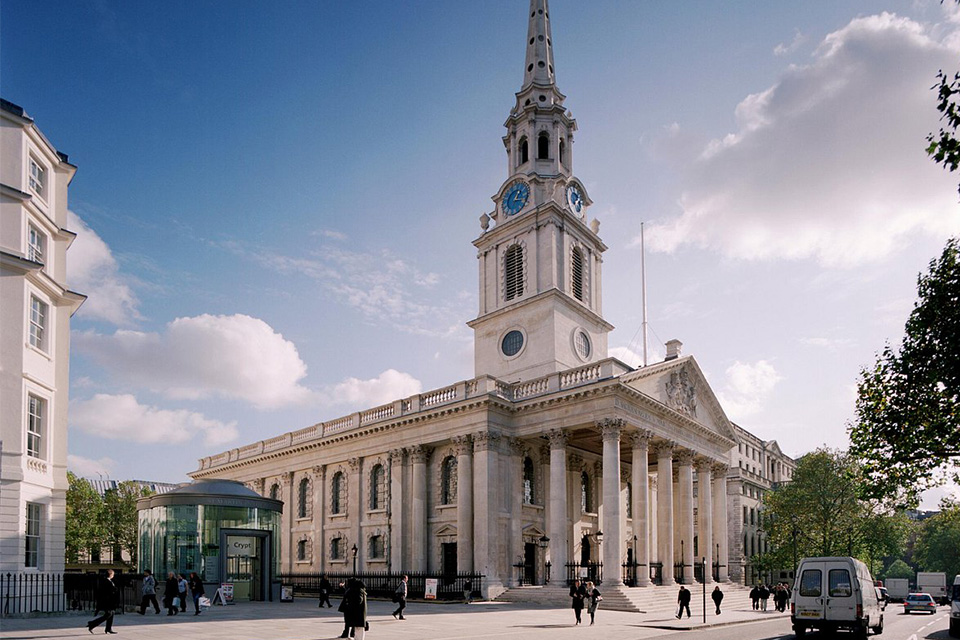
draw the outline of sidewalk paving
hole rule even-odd
[[[371,601],[368,606],[370,627],[367,640],[386,638],[402,640],[440,639],[471,640],[491,637],[553,640],[606,638],[612,633],[630,632],[630,638],[651,638],[671,632],[781,619],[785,633],[789,632],[789,615],[773,611],[759,612],[748,609],[725,609],[719,617],[710,608],[704,625],[701,609],[693,607],[694,617],[678,620],[661,612],[645,614],[598,610],[594,627],[589,626],[589,616],[584,610],[582,626],[575,627],[572,609],[496,602],[454,603],[409,603],[404,621],[395,620],[390,614],[395,605],[384,601]],[[301,598],[292,603],[251,602],[213,608],[196,617],[191,611],[171,617],[149,611],[144,617],[134,612],[116,616],[114,626],[118,639],[167,640],[174,637],[190,640],[322,640],[337,638],[343,630],[342,615],[334,608],[317,609],[317,599]],[[85,624],[93,615],[70,613],[38,617],[0,619],[0,638],[11,640],[35,640],[53,638],[90,637]],[[104,634],[103,625],[93,633]]]

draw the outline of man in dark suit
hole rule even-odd
[[[114,617],[114,611],[117,607],[119,603],[119,589],[113,581],[114,573],[113,569],[108,569],[105,577],[101,578],[98,585],[96,598],[98,611],[104,611],[103,615],[88,622],[87,625],[88,631],[92,634],[94,628],[105,622],[105,633],[110,634],[118,633],[112,630],[112,626]]]

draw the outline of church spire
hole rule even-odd
[[[553,54],[549,13],[547,0],[531,0],[524,73],[524,80],[521,91],[533,85],[542,88],[550,87],[555,85],[555,80]]]

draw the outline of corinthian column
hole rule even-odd
[[[403,554],[406,542],[403,535],[404,521],[403,494],[403,467],[404,449],[400,448],[390,451],[390,532],[390,571],[399,572],[405,569]]]
[[[454,448],[457,456],[457,528],[458,532],[457,561],[458,572],[473,572],[473,529],[474,525],[473,510],[473,456],[472,441],[468,435],[453,437]]]
[[[314,569],[324,572],[326,560],[324,550],[323,535],[325,519],[324,501],[325,487],[325,465],[317,465],[312,468],[312,486],[313,490],[312,501],[312,508],[313,548]]]
[[[481,589],[484,598],[488,598],[502,586],[497,559],[499,544],[498,532],[499,506],[496,489],[499,479],[499,456],[500,436],[497,432],[482,431],[473,434],[474,464],[474,538],[475,542],[474,557],[474,570],[485,575]]]
[[[720,582],[729,582],[729,544],[727,528],[727,465],[721,464],[715,464],[712,469],[713,485],[712,489],[713,505],[713,539],[714,545],[719,545],[718,561],[720,565],[718,578]]]
[[[698,518],[697,535],[699,543],[699,556],[704,559],[704,574],[703,578],[705,585],[713,582],[712,571],[714,552],[712,514],[713,507],[712,492],[711,464],[709,460],[700,457],[696,462],[698,493]]]
[[[662,585],[675,585],[673,574],[674,553],[673,542],[674,516],[673,511],[673,484],[672,480],[673,468],[672,464],[674,444],[670,442],[658,442],[653,446],[658,459],[657,480],[657,504],[658,508],[657,521],[658,558],[662,566]]]
[[[624,423],[623,419],[615,418],[599,420],[595,425],[602,435],[603,445],[603,474],[602,478],[603,496],[603,521],[602,525],[605,530],[602,560],[605,566],[609,568],[604,583],[611,586],[622,585],[620,567],[621,563],[622,529],[622,508],[620,492],[620,437]]]
[[[426,461],[430,450],[422,445],[415,445],[409,449],[412,466],[412,520],[411,524],[412,538],[412,566],[414,571],[424,572],[428,570],[427,563],[427,502]]]
[[[646,430],[638,430],[631,433],[632,452],[633,524],[634,535],[636,536],[635,561],[638,565],[637,570],[637,586],[648,586],[650,582],[649,575],[650,552],[649,537],[649,520],[648,516],[649,502],[648,451],[651,432]]]
[[[693,473],[692,464],[694,457],[694,451],[684,450],[677,453],[679,485],[680,532],[681,538],[684,542],[681,561],[683,565],[683,584],[692,584],[694,580],[694,543],[693,492]]]
[[[567,434],[563,429],[555,429],[548,432],[548,436],[550,444],[550,495],[549,550],[553,573],[552,577],[553,581],[565,580],[566,571],[568,543],[567,536],[567,499],[566,456]]]

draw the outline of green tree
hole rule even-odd
[[[960,459],[960,357],[960,258],[960,238],[951,238],[938,260],[931,261],[928,273],[918,278],[918,300],[906,323],[905,336],[898,351],[888,345],[878,357],[875,366],[861,371],[856,404],[856,421],[850,425],[851,453],[858,458],[868,481],[864,485],[866,495],[903,504],[915,504],[921,491],[942,481],[948,473],[957,479]]]
[[[912,582],[915,578],[915,571],[905,562],[901,559],[897,559],[888,567],[884,573],[884,579],[899,578],[910,579]]]
[[[941,512],[927,519],[922,522],[916,545],[916,555],[921,568],[926,571],[942,571],[947,573],[948,577],[960,574],[960,503],[944,500],[941,504]]]
[[[103,509],[103,502],[99,494],[88,481],[68,471],[68,489],[66,493],[65,538],[66,558],[68,562],[77,562],[80,551],[88,551],[101,545],[104,536],[101,526],[101,513]]]
[[[138,523],[138,515],[136,505],[139,498],[151,495],[150,490],[133,481],[125,481],[119,483],[116,489],[111,489],[106,492],[104,498],[104,506],[101,516],[101,525],[104,531],[104,543],[112,547],[114,551],[114,562],[121,561],[122,553],[126,552],[130,556],[129,566],[133,568],[137,567]]]
[[[960,126],[960,112],[956,99],[957,94],[960,93],[960,73],[955,73],[952,79],[940,69],[938,76],[938,84],[933,87],[937,92],[938,96],[937,108],[940,112],[942,125],[938,134],[929,134],[927,138],[928,146],[926,150],[936,163],[941,164],[946,169],[952,172],[957,170],[960,165],[960,142],[957,138],[957,131]]]
[[[865,500],[860,497],[860,485],[863,479],[857,462],[843,452],[819,449],[800,458],[791,482],[782,485],[767,495],[763,518],[763,526],[771,546],[769,561],[779,567],[794,566],[802,557],[846,555],[856,556],[875,568],[882,557],[900,552],[907,532],[906,519],[887,510],[878,502]]]

